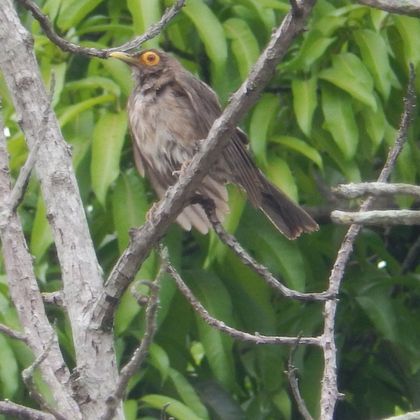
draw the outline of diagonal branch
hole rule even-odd
[[[364,5],[376,8],[392,13],[400,14],[417,17],[420,17],[420,0],[358,0],[358,2]]]
[[[337,298],[326,302],[325,307],[323,342],[324,358],[324,371],[322,383],[321,398],[321,418],[325,420],[329,420],[333,418],[334,410],[337,400],[340,396],[337,386],[337,364],[336,360],[337,352],[334,336],[335,328],[335,316],[338,302]],[[411,64],[407,93],[404,99],[404,108],[397,137],[395,142],[388,154],[387,159],[377,181],[380,182],[387,182],[396,163],[397,158],[401,152],[407,138],[409,126],[413,116],[416,100],[414,83],[415,77],[413,66]],[[345,236],[338,252],[336,260],[330,275],[329,284],[329,290],[332,294],[337,295],[343,278],[345,269],[352,252],[354,242],[362,227],[360,224],[352,224]],[[370,197],[364,201],[360,207],[361,213],[369,210],[374,202],[374,197]]]
[[[283,296],[294,299],[304,301],[324,301],[332,297],[328,292],[310,293],[299,292],[291,289],[284,285],[274,277],[272,273],[263,265],[254,260],[235,238],[234,236],[226,232],[216,215],[213,201],[200,196],[201,197],[194,197],[194,201],[200,204],[206,212],[207,216],[220,240],[232,250],[246,266],[250,267],[255,272],[262,277],[267,284],[275,290],[280,292]]]
[[[163,276],[167,272],[166,261],[162,260],[160,270],[154,282],[147,283],[150,289],[150,294],[146,308],[145,331],[140,344],[135,350],[129,362],[121,369],[120,376],[117,383],[116,388],[112,395],[106,400],[106,410],[105,415],[101,416],[101,420],[105,420],[112,419],[118,405],[124,396],[129,381],[136,372],[138,372],[145,360],[157,329],[157,313],[159,305],[159,300],[160,282]]]
[[[320,338],[316,337],[292,337],[270,336],[262,335],[258,333],[252,334],[238,330],[226,325],[224,322],[217,319],[210,315],[210,314],[193,294],[175,268],[170,262],[166,250],[161,250],[160,253],[162,259],[166,261],[167,272],[171,275],[180,291],[198,314],[207,324],[213,327],[237,340],[262,345],[278,344],[291,345],[296,345],[297,341],[300,344],[321,346]]]
[[[112,322],[115,303],[133,278],[143,262],[177,216],[185,204],[194,193],[198,185],[213,164],[219,154],[229,141],[230,135],[244,115],[257,100],[261,92],[274,74],[276,66],[284,56],[294,39],[302,32],[310,12],[315,4],[315,0],[307,0],[302,5],[302,13],[294,16],[290,11],[286,16],[278,29],[274,32],[268,45],[257,61],[248,78],[234,94],[221,116],[215,121],[201,149],[194,157],[189,165],[181,174],[176,184],[166,192],[165,198],[158,205],[151,219],[145,223],[142,227],[133,233],[129,246],[123,253],[112,271],[106,283],[105,290],[95,309],[94,318],[94,325],[105,327],[110,326]]]
[[[52,24],[36,3],[31,0],[17,0],[23,7],[30,11],[35,19],[39,22],[47,37],[55,44],[64,51],[68,52],[92,57],[107,58],[112,51],[126,51],[137,48],[145,42],[158,35],[163,29],[179,12],[185,3],[185,0],[176,0],[172,7],[166,9],[159,22],[151,25],[145,33],[118,47],[105,49],[99,49],[91,47],[85,47],[71,42],[57,34]]]

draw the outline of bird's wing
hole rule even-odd
[[[246,191],[251,202],[254,206],[259,206],[261,202],[261,177],[259,171],[253,162],[246,147],[248,139],[245,133],[239,128],[237,128],[222,155],[227,167],[230,169],[231,178],[229,181],[240,184]],[[199,132],[203,139],[207,137],[208,132],[216,118],[221,115],[221,108],[217,97],[214,91],[203,82],[199,80],[189,73],[183,72],[178,81],[179,85],[183,90],[190,101],[192,109],[194,109],[195,124]]]

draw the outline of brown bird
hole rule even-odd
[[[182,164],[191,160],[200,145],[200,140],[205,139],[213,123],[221,114],[221,107],[214,91],[207,85],[181,66],[177,60],[167,53],[154,49],[132,54],[121,52],[114,52],[109,55],[131,65],[134,82],[134,88],[128,102],[127,110],[132,134],[135,162],[140,175],[148,177],[159,198],[163,197],[166,190],[177,181],[177,171],[181,170]],[[209,174],[203,179],[197,193],[214,201],[218,217],[223,220],[224,215],[229,211],[226,183],[235,183],[245,190],[252,205],[263,212],[280,232],[290,239],[295,239],[303,232],[311,232],[318,229],[318,225],[302,208],[295,204],[282,192],[270,182],[254,164],[247,150],[248,139],[243,131],[237,128],[227,146]],[[210,225],[205,213],[199,204],[186,206],[176,220],[186,231],[194,227],[202,233],[207,233]]]

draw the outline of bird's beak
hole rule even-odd
[[[117,52],[111,52],[109,55],[109,57],[115,58],[120,60],[129,64],[137,64],[138,62],[136,58],[130,54],[123,52],[115,51]]]

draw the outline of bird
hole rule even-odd
[[[213,89],[184,68],[178,60],[169,53],[158,49],[148,49],[133,53],[118,51],[110,52],[109,57],[121,60],[131,67],[134,86],[127,105],[127,112],[133,143],[133,151],[135,164],[141,176],[146,176],[160,200],[168,188],[176,183],[180,171],[193,157],[206,137],[213,123],[223,112],[217,96]],[[214,202],[216,216],[222,221],[229,211],[228,196],[226,188],[227,182],[235,184],[245,191],[250,202],[254,207],[260,209],[278,230],[289,239],[295,239],[304,232],[312,232],[318,230],[318,225],[309,214],[266,178],[254,162],[248,149],[248,138],[240,128],[236,128],[227,145],[223,150],[210,171],[203,179],[197,190],[197,194]],[[194,228],[203,234],[207,234],[211,225],[201,204],[187,204],[177,218],[177,222],[183,229],[188,231]]]

